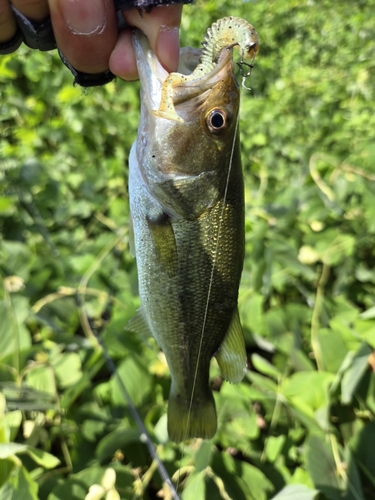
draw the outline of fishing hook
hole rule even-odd
[[[246,86],[246,84],[245,83],[247,78],[251,76],[251,73],[254,66],[251,64],[247,63],[242,60],[243,61],[237,62],[237,64],[240,69],[240,73],[242,77],[242,84],[241,82],[242,87],[246,89],[247,90],[251,90],[251,88]],[[247,70],[249,71],[245,72],[243,66],[244,66],[249,69]]]

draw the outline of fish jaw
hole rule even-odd
[[[206,99],[210,96],[206,107],[210,107],[210,101],[224,101],[224,104],[230,106],[233,114],[238,112],[239,90],[233,74],[232,47],[222,50],[217,62],[210,72],[192,80],[176,83],[172,88],[173,102],[178,111],[179,116],[183,122],[194,122],[204,107]],[[141,87],[141,103],[146,109],[141,109],[141,115],[146,111],[148,120],[152,122],[153,127],[165,127],[166,121],[160,125],[158,120],[152,120],[152,116],[159,116],[154,114],[160,106],[164,82],[170,74],[165,70],[152,50],[146,36],[138,30],[133,31],[133,43]],[[192,73],[199,60],[202,50],[185,47],[180,50],[179,68],[181,76]],[[172,118],[164,118],[170,122],[175,122]],[[228,91],[233,94],[228,99]],[[229,82],[228,75],[233,77]]]
[[[140,30],[134,30],[133,35],[133,45],[135,52],[139,77],[141,84],[141,103],[145,105],[147,109],[151,109],[151,110],[160,105],[162,84],[169,74],[163,67],[155,55],[150,46],[146,36]]]

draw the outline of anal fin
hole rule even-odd
[[[247,363],[247,359],[243,333],[238,312],[238,308],[236,307],[229,327],[226,335],[215,356],[220,367],[224,378],[231,383],[237,383],[241,381],[246,373]]]

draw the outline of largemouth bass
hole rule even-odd
[[[178,442],[193,437],[211,438],[216,433],[217,419],[214,398],[209,382],[210,359],[215,355],[225,379],[233,383],[241,381],[246,370],[246,352],[237,306],[238,292],[244,257],[244,193],[238,134],[239,89],[234,73],[232,48],[238,45],[242,58],[253,58],[258,50],[258,39],[254,28],[239,18],[226,18],[217,22],[208,30],[202,51],[189,48],[181,49],[179,73],[168,74],[161,65],[141,32],[135,31],[133,38],[141,86],[141,115],[137,139],[132,148],[129,161],[129,189],[131,217],[134,236],[134,251],[137,261],[141,309],[127,327],[135,331],[150,331],[165,354],[171,374],[171,385],[168,410],[168,431],[171,440]]]

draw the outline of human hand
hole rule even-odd
[[[136,9],[122,10],[125,21],[129,27],[119,33],[115,7],[113,0],[12,0],[13,6],[29,20],[35,24],[42,23],[50,16],[57,45],[61,53],[74,69],[82,73],[97,74],[109,71],[126,80],[134,80],[138,77],[131,37],[131,27],[136,27],[143,31],[149,39],[151,47],[158,55],[161,62],[168,71],[175,71],[178,65],[179,45],[179,28],[183,4],[167,5],[154,8],[149,12]],[[15,37],[17,30],[16,19],[9,0],[0,0],[0,46]]]

